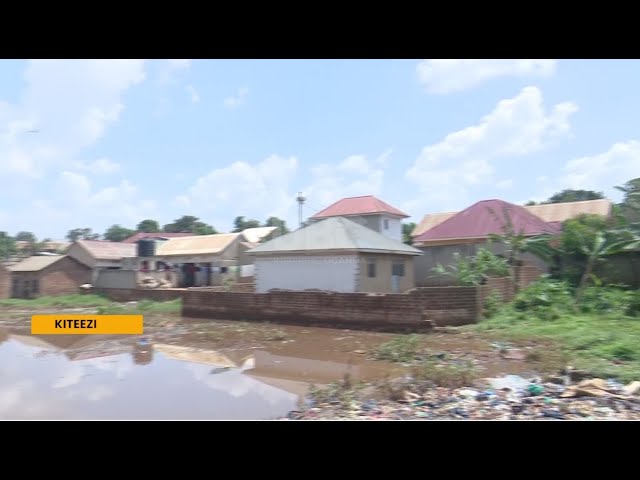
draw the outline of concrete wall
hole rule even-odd
[[[380,220],[381,224],[379,232],[384,235],[395,240],[399,241],[403,241],[402,228],[402,220],[391,216],[382,215]],[[385,218],[388,222],[388,229],[384,229],[384,222]]]
[[[254,262],[255,267],[254,276],[257,293],[265,293],[272,289],[302,290],[309,289],[327,290],[341,292],[356,292],[356,280],[358,269],[358,255],[350,255],[315,256],[309,255],[281,256],[283,257],[273,256],[255,257]]]
[[[472,287],[436,287],[413,290],[404,294],[373,295],[362,293],[290,292],[275,292],[253,294],[188,290],[183,292],[182,314],[186,317],[251,321],[270,321],[285,323],[326,326],[348,326],[352,328],[374,328],[393,329],[402,328],[417,329],[431,328],[434,323],[439,326],[468,324],[478,320],[479,290]]]
[[[415,287],[414,256],[402,255],[386,255],[382,254],[370,255],[361,254],[359,257],[357,281],[356,291],[360,292],[383,293],[402,293]],[[405,276],[397,278],[397,292],[393,288],[395,284],[392,278],[392,266],[395,261],[404,263],[405,269]],[[376,267],[376,276],[371,279],[368,275],[368,264],[370,259],[375,261]]]
[[[41,296],[51,296],[73,294],[78,293],[80,285],[89,283],[91,272],[89,268],[73,259],[69,257],[65,257],[46,268],[37,272],[12,272],[12,280],[18,282],[19,288],[17,296],[21,298],[35,298]],[[33,292],[33,281],[37,281],[37,292]]]
[[[7,268],[0,264],[0,299],[6,299],[10,297],[11,293],[11,272]]]
[[[110,288],[133,289],[137,287],[137,272],[133,270],[101,270],[96,273],[95,280],[93,284],[94,288]]]

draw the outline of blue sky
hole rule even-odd
[[[88,227],[101,233],[114,223],[133,228],[141,219],[154,218],[164,225],[185,214],[195,215],[222,231],[229,231],[236,215],[263,220],[274,214],[295,225],[297,216],[296,193],[302,190],[308,198],[305,217],[345,196],[373,194],[408,212],[416,223],[426,213],[461,209],[481,199],[498,198],[517,203],[544,199],[566,187],[600,190],[615,201],[621,197],[614,187],[640,174],[640,60],[42,60],[0,62],[0,230],[14,234],[21,230],[32,231],[39,237],[62,239],[71,228]]]

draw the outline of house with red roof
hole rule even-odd
[[[433,268],[440,264],[446,266],[453,263],[455,253],[465,256],[474,256],[480,248],[489,247],[489,235],[494,234],[504,234],[509,221],[514,231],[531,237],[547,234],[556,234],[560,232],[560,227],[557,222],[548,222],[535,215],[524,207],[496,199],[480,201],[442,221],[414,237],[413,245],[425,253],[416,259],[416,284],[422,286],[443,285],[447,280],[433,273]],[[526,266],[537,268],[541,274],[548,272],[548,265],[541,259],[526,252],[522,257]],[[491,243],[491,250],[498,254],[504,253],[504,245],[497,243]]]
[[[313,222],[322,220],[332,217],[346,217],[350,220],[365,226],[394,240],[402,241],[402,220],[409,217],[409,215],[372,195],[351,197],[344,198],[330,205],[314,215],[309,220]]]

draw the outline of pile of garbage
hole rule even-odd
[[[640,420],[640,382],[636,381],[625,386],[615,381],[596,378],[585,380],[573,385],[568,375],[550,382],[543,382],[538,378],[527,379],[513,374],[498,378],[484,379],[484,388],[467,388],[451,389],[440,387],[418,388],[407,385],[399,400],[356,399],[342,396],[320,402],[312,398],[307,398],[305,408],[289,413],[288,418],[294,420],[332,419],[369,420],[453,420],[636,420]]]
[[[161,288],[172,288],[173,286],[170,280],[164,279],[160,279],[158,280],[152,277],[148,276],[143,278],[142,278],[138,284],[140,288],[152,289]]]

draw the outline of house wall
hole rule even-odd
[[[12,295],[21,298],[35,298],[41,296],[51,296],[73,294],[78,293],[79,286],[90,282],[91,270],[87,267],[71,258],[67,257],[60,260],[48,267],[40,271],[34,272],[13,272],[12,275],[13,282],[17,282],[18,288],[17,292],[12,291]],[[33,292],[33,280],[38,281],[37,292]]]
[[[88,252],[88,251],[77,243],[73,243],[69,248],[67,252],[67,255],[72,258],[87,266],[92,268],[96,266],[96,261]]]
[[[11,292],[11,272],[6,268],[2,265],[0,265],[0,299],[5,299],[10,298]]]
[[[452,285],[456,282],[452,277],[435,274],[432,270],[439,263],[446,267],[454,263],[454,254],[459,252],[461,256],[469,257],[475,255],[480,248],[489,248],[496,254],[504,254],[505,250],[504,244],[483,242],[474,242],[416,247],[425,253],[415,259],[415,281],[417,286],[437,286]],[[534,255],[529,253],[523,253],[521,258],[525,264],[536,267],[539,270],[540,274],[549,273],[549,267],[545,261]]]
[[[398,241],[403,241],[402,228],[402,220],[398,218],[390,216],[384,215],[380,215],[380,228],[379,232],[388,237]],[[385,218],[388,222],[388,229],[384,229],[384,222]]]
[[[361,254],[359,256],[356,291],[360,292],[381,293],[401,293],[406,291],[415,287],[414,256],[402,255],[387,255],[381,254],[369,255]],[[398,292],[393,292],[392,273],[392,266],[395,261],[400,261],[404,263],[405,267],[405,273],[404,277],[398,277]],[[368,267],[369,259],[374,259],[376,264],[376,276],[372,278],[368,277]]]
[[[93,288],[117,288],[132,289],[136,288],[137,272],[134,270],[101,270],[96,273],[95,281],[93,283]]]
[[[254,258],[254,278],[257,292],[264,293],[272,289],[302,290],[311,289],[327,290],[341,292],[356,292],[356,280],[358,269],[358,255],[333,255],[325,256],[303,255],[292,255],[290,256],[262,256]]]

